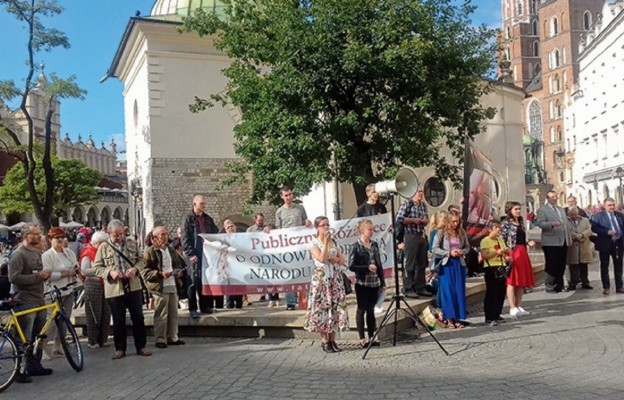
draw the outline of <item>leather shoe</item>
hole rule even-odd
[[[137,351],[137,353],[138,355],[147,357],[152,355],[152,352],[146,348],[143,348]]]
[[[15,382],[22,383],[30,383],[32,382],[32,378],[27,374],[18,374],[15,379]]]
[[[429,292],[424,290],[420,290],[422,291],[418,291],[416,294],[421,297],[431,297],[432,295],[433,294]]]
[[[181,340],[173,341],[169,340],[171,341],[167,341],[167,345],[174,345],[172,346],[179,345],[185,345],[185,342]]]
[[[618,288],[620,289],[616,289],[616,293],[624,293],[624,288]]]
[[[592,290],[593,288],[594,287],[589,284],[583,284],[581,288],[583,289]]]
[[[53,369],[49,368],[42,368],[37,370],[36,370],[29,373],[30,376],[45,376],[50,375],[53,373]]]
[[[159,342],[155,344],[156,349],[157,348],[161,348],[162,349],[167,348],[167,344],[162,342]]]
[[[125,353],[124,351],[118,350],[116,351],[115,351],[112,357],[113,360],[124,358],[126,354]]]
[[[610,293],[610,289],[609,288],[605,288],[602,293],[604,294],[602,295],[608,295]]]
[[[328,343],[321,343],[322,350],[327,353],[334,353],[336,352],[331,344],[332,343],[326,342]]]

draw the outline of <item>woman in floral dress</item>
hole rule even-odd
[[[320,216],[315,219],[314,223],[317,233],[310,249],[314,263],[314,268],[310,288],[310,300],[304,323],[304,330],[320,333],[323,351],[330,353],[342,351],[335,342],[335,331],[340,330],[346,330],[348,326],[348,320],[345,291],[341,273],[341,267],[345,261],[341,251],[332,238],[327,217]]]

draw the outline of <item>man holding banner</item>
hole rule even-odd
[[[311,227],[312,225],[311,221],[307,218],[307,214],[304,207],[300,204],[294,203],[292,189],[288,187],[282,187],[280,190],[280,196],[284,203],[276,212],[275,222],[277,229],[287,228],[300,226]],[[297,294],[294,292],[286,292],[286,302],[287,310],[295,310],[297,305]],[[278,295],[270,295],[270,301],[278,301]]]

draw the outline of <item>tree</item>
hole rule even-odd
[[[353,183],[357,196],[363,195],[365,185],[393,174],[399,165],[420,166],[435,165],[438,176],[459,182],[461,166],[453,165],[439,151],[445,144],[458,162],[463,158],[464,144],[480,132],[482,120],[492,116],[492,110],[480,107],[480,98],[490,89],[482,78],[494,67],[496,52],[495,31],[484,26],[473,27],[469,18],[475,7],[468,1],[458,6],[454,0],[326,0],[285,1],[225,0],[225,18],[200,10],[185,20],[183,29],[203,36],[212,35],[216,48],[226,53],[233,62],[223,72],[228,79],[226,90],[207,99],[197,97],[190,110],[200,111],[219,103],[230,103],[243,109],[242,121],[234,128],[236,153],[244,160],[233,167],[240,177],[251,171],[253,178],[252,203],[272,198],[281,184],[291,185],[298,193],[307,193],[314,184],[338,177],[340,181]]]
[[[26,25],[28,38],[26,46],[28,56],[26,64],[26,76],[21,89],[11,80],[0,80],[0,97],[9,100],[21,98],[19,109],[27,122],[25,138],[19,130],[0,118],[0,123],[3,127],[3,134],[0,138],[5,151],[18,159],[24,173],[26,197],[32,203],[32,210],[46,231],[51,227],[51,218],[53,214],[55,186],[55,176],[52,164],[52,120],[60,99],[75,98],[83,99],[86,92],[77,85],[75,75],[64,80],[51,73],[49,81],[42,76],[35,85],[34,75],[36,71],[35,56],[58,47],[69,48],[69,42],[64,33],[56,29],[44,27],[40,17],[52,17],[62,12],[62,8],[58,6],[56,0],[0,0],[0,5],[4,6],[7,12]],[[35,87],[44,95],[46,110],[43,131],[43,155],[39,161],[36,156],[37,139],[35,133],[35,123],[27,107],[27,99]],[[44,192],[38,192],[36,172],[40,165],[44,174],[38,178],[46,183]]]
[[[52,165],[55,175],[55,184],[53,194],[53,202],[51,218],[55,220],[66,216],[70,209],[82,204],[94,204],[98,202],[100,196],[94,187],[100,182],[101,176],[99,172],[89,168],[79,159],[64,159],[52,157]],[[33,203],[29,201],[26,177],[22,165],[18,163],[9,170],[4,180],[4,184],[0,189],[0,210],[4,213],[16,212],[23,213],[33,211]],[[38,163],[34,175],[35,179],[37,196],[43,196],[47,191],[44,169],[42,163]]]

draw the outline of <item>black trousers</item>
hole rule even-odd
[[[405,233],[405,238],[404,242],[405,246],[405,272],[404,289],[405,293],[414,291],[417,292],[424,290],[426,282],[425,281],[425,270],[427,266],[427,242],[424,237],[420,234]]]
[[[616,289],[621,289],[623,286],[623,258],[624,248],[619,242],[612,242],[608,251],[599,251],[601,280],[603,288],[610,288],[609,269],[610,259],[613,259],[614,271],[614,277]]]
[[[568,285],[571,290],[575,289],[579,282],[583,285],[588,285],[590,284],[588,276],[588,263],[579,263],[577,264],[571,264],[568,266],[569,274]]]
[[[501,315],[506,294],[506,279],[500,279],[495,277],[495,271],[496,267],[486,267],[484,270],[484,276],[486,287],[486,291],[484,301],[484,312],[486,321],[492,321],[498,319]]]
[[[132,323],[132,327],[135,347],[137,351],[146,346],[146,333],[142,308],[142,292],[139,290],[127,293],[121,296],[110,298],[108,300],[110,306],[113,319],[113,330],[115,350],[126,352],[127,347],[126,314],[126,310],[129,311]]]
[[[355,292],[357,305],[356,316],[356,326],[360,340],[365,338],[364,319],[366,313],[366,326],[369,339],[373,337],[376,329],[376,321],[374,313],[374,309],[379,293],[379,287],[375,287],[363,286],[356,283],[355,288]]]
[[[545,280],[545,287],[547,291],[561,292],[564,288],[564,276],[566,267],[567,249],[567,245],[561,246],[543,246],[543,250],[545,258],[545,271],[546,275]]]
[[[206,312],[213,306],[209,306],[209,301],[208,296],[204,296],[202,293],[201,268],[201,265],[195,265],[192,274],[192,281],[188,288],[188,297],[189,311],[198,311],[198,297],[199,299],[199,310],[202,312]]]

